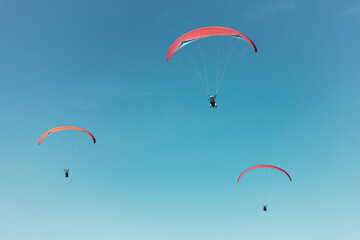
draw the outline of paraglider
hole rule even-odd
[[[247,49],[248,52],[257,52],[257,48],[253,42],[248,37],[236,30],[230,28],[215,26],[196,29],[186,33],[173,42],[169,48],[166,57],[166,61],[169,61],[175,54],[181,64],[191,76],[202,84],[204,90],[209,97],[210,104],[210,108],[216,108],[217,106],[215,99],[220,89],[226,74],[230,69],[231,65],[234,66]],[[216,42],[212,42],[208,47],[206,44],[209,39],[215,37]],[[182,50],[182,54],[178,53],[180,49],[188,45],[192,47],[186,47],[186,50]],[[197,41],[201,39],[201,43],[197,44],[192,44]],[[213,55],[208,56],[212,51],[214,51]],[[243,44],[242,40],[247,44]],[[211,78],[213,82],[209,82]],[[208,39],[206,41],[202,39]],[[216,87],[211,89],[210,87]]]
[[[239,182],[240,178],[247,172],[254,169],[263,168],[270,168],[278,170],[286,174],[290,181],[292,181],[292,180],[289,174],[284,170],[278,167],[270,165],[256,165],[258,166],[254,166],[247,169],[242,172],[238,178],[237,182]]]
[[[262,205],[263,207],[263,211],[267,211],[267,206],[269,205]]]
[[[216,96],[216,93],[214,97],[210,95],[208,95],[209,97],[208,101],[210,102],[210,108],[217,108],[217,105],[215,99],[217,95]]]
[[[78,127],[68,126],[60,126],[62,127],[57,127],[49,130],[43,134],[40,138],[38,142],[38,145],[40,145],[43,140],[48,136],[56,132],[67,130],[71,130],[80,131],[85,133],[89,135],[92,139],[94,144],[96,143],[96,140],[94,136],[89,132],[83,129]]]
[[[268,168],[277,170],[283,173],[287,176],[291,183],[292,180],[289,174],[284,170],[278,167],[270,165],[257,165],[252,167],[251,167],[243,171],[238,178],[237,182],[239,182],[243,175],[249,171],[256,169],[263,168]],[[262,207],[263,211],[267,211],[268,204],[262,204]]]
[[[214,26],[216,27],[206,27],[193,30],[183,35],[179,38],[172,44],[168,50],[166,57],[166,61],[169,61],[174,54],[180,49],[186,45],[187,45],[197,40],[209,37],[220,36],[228,36],[233,37],[244,40],[250,44],[251,44],[255,52],[257,52],[257,49],[255,45],[248,37],[241,33],[235,30],[229,28],[223,27],[218,27]]]
[[[85,133],[89,136],[91,137],[92,141],[95,145],[96,141],[95,137],[91,134],[91,133],[84,129],[78,127],[68,126],[60,126],[62,127],[57,127],[49,130],[44,133],[40,138],[38,142],[38,146],[39,145],[49,136],[54,133],[63,131],[67,130],[71,130]],[[70,146],[72,144],[70,143],[72,139],[65,138],[64,140],[59,148],[63,148],[65,146],[62,146],[69,141]],[[64,168],[65,177],[68,178],[69,176],[69,172],[70,168]],[[76,143],[77,147],[78,147],[79,143]],[[73,156],[74,155],[70,155],[71,159]],[[60,153],[60,150],[59,149],[55,149],[58,150]],[[59,153],[61,156],[63,155]]]
[[[66,169],[64,169],[66,179],[67,178],[69,177],[69,172],[70,168]]]

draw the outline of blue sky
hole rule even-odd
[[[360,237],[358,226],[360,209],[359,175],[360,113],[359,83],[360,1],[229,1],[89,1],[0,1],[0,135],[1,170],[0,179],[0,238],[9,240],[26,239],[127,239],[131,240],[164,239],[356,239]],[[175,39],[187,31],[204,26],[224,26],[236,29],[250,37],[260,50],[233,72],[218,97],[219,109],[209,110],[207,97],[174,61],[165,62],[167,49]],[[37,146],[38,137],[49,128],[63,125],[84,127],[95,135],[98,143],[86,145],[84,153],[71,164],[71,178],[66,180],[62,173],[63,163],[51,158],[49,150]],[[264,163],[280,166],[291,174],[293,182],[277,189],[267,213],[263,214],[256,195],[250,194],[252,188],[236,183],[237,176],[247,167]]]

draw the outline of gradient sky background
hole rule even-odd
[[[302,239],[360,239],[360,178],[358,174],[360,149],[360,71],[359,48],[360,1],[241,0],[197,1],[77,1],[72,0],[50,1],[26,1],[0,0],[0,154],[0,239],[15,240],[99,239],[156,240],[209,239]],[[255,42],[259,51],[233,73],[234,78],[226,82],[218,99],[220,108],[209,111],[207,98],[196,84],[175,63],[165,61],[166,52],[171,43],[182,34],[196,28],[215,25],[233,28],[247,35]],[[88,144],[87,149],[71,166],[71,179],[64,179],[63,164],[49,157],[37,143],[42,132],[59,125],[72,125],[85,128],[95,135],[98,144]],[[278,190],[267,212],[263,213],[256,197],[247,193],[249,189],[236,182],[238,176],[246,167],[264,163],[277,165],[289,171],[294,180]]]

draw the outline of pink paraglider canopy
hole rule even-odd
[[[166,61],[169,61],[172,56],[176,52],[181,48],[186,45],[196,40],[208,37],[217,36],[230,36],[245,40],[246,41],[250,44],[251,44],[254,49],[255,52],[257,52],[257,49],[255,45],[248,37],[241,33],[235,30],[229,28],[223,27],[203,27],[205,28],[201,28],[194,30],[193,30],[183,35],[174,42],[170,47],[167,53],[166,57]]]
[[[278,167],[270,165],[256,165],[258,166],[254,166],[249,168],[242,172],[238,178],[237,182],[239,182],[240,178],[247,172],[254,169],[261,168],[269,168],[276,169],[286,174],[290,181],[292,181],[292,180],[289,174],[284,170]]]

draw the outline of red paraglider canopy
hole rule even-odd
[[[89,132],[81,128],[70,126],[60,126],[62,127],[57,127],[49,130],[42,135],[39,140],[38,145],[40,145],[40,144],[46,137],[55,132],[66,130],[72,130],[81,131],[86,133],[93,139],[94,145],[96,142],[96,140],[94,136]]]
[[[239,182],[240,179],[243,175],[244,174],[248,171],[259,168],[271,168],[276,169],[280,171],[281,171],[287,175],[290,181],[292,181],[292,180],[289,174],[284,170],[278,167],[270,165],[256,165],[258,166],[254,166],[249,168],[242,172],[238,178],[237,182]]]
[[[166,61],[169,61],[173,54],[180,49],[180,48],[193,41],[203,38],[215,36],[230,36],[242,39],[246,41],[250,44],[251,44],[254,49],[255,52],[257,52],[257,49],[255,45],[248,37],[241,33],[235,30],[229,28],[223,27],[203,27],[205,28],[200,28],[189,32],[183,35],[174,42],[170,47],[167,53],[166,57]]]

